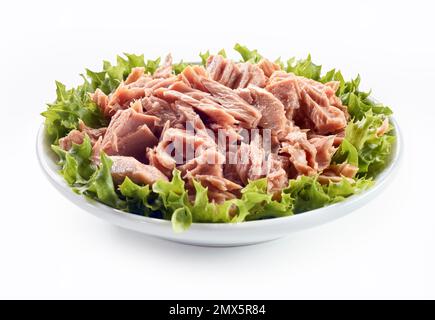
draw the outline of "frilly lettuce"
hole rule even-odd
[[[309,54],[306,59],[296,61],[296,59],[292,58],[287,61],[287,66],[286,70],[287,72],[291,72],[299,76],[303,76],[317,81],[320,79],[321,70],[322,66],[314,64],[311,59],[311,55]]]
[[[244,62],[258,63],[262,58],[262,57],[258,52],[257,50],[250,50],[245,46],[241,45],[238,43],[234,46],[234,50],[236,50],[241,56]]]
[[[129,74],[134,67],[143,67],[146,73],[153,74],[159,66],[160,62],[160,57],[154,60],[149,60],[145,61],[143,54],[139,55],[124,53],[124,57],[120,56],[117,56],[115,65],[113,65],[108,61],[103,61],[103,70],[97,72],[86,69],[86,74],[90,81],[91,86],[94,91],[98,88],[106,94],[108,94],[116,89],[122,81],[126,79]]]
[[[382,124],[384,120],[384,115],[374,115],[370,109],[361,120],[352,120],[348,125],[346,129],[346,138],[355,148],[358,152],[358,159],[359,175],[375,176],[387,163],[391,154],[392,147],[395,137],[391,135],[392,125],[390,124],[387,132],[382,135],[377,135],[377,130]]]
[[[58,139],[65,136],[72,130],[77,128],[80,119],[87,125],[93,127],[100,127],[105,125],[105,121],[102,117],[99,109],[96,105],[90,98],[89,94],[92,90],[90,83],[86,81],[78,87],[67,90],[65,86],[56,80],[56,101],[48,105],[47,110],[41,114],[46,118],[45,123],[46,132],[50,141],[57,143]]]

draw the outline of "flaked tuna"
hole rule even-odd
[[[310,129],[319,134],[337,133],[341,131],[346,127],[349,116],[346,107],[342,105],[341,100],[334,94],[338,88],[337,82],[332,82],[325,84],[309,79],[280,71],[275,71],[271,76],[266,87],[266,89],[270,92],[282,102],[286,111],[286,115],[289,120],[293,120],[302,128]]]
[[[125,81],[125,84],[128,85],[138,81],[140,78],[144,76],[145,72],[145,68],[141,67],[136,67],[132,69],[130,74],[128,76]]]
[[[268,166],[269,166],[267,177],[268,183],[268,191],[272,193],[280,192],[283,188],[287,187],[289,182],[289,178],[286,170],[288,166],[288,162],[280,156],[272,153],[269,157],[269,162]]]
[[[260,144],[259,136],[255,136],[250,143],[242,143],[236,155],[237,159],[237,163],[233,165],[227,165],[228,170],[226,172],[229,176],[245,185],[250,181],[265,177],[267,177],[268,185],[268,191],[273,193],[280,190],[288,185],[288,176],[284,166],[285,165],[278,155],[274,154],[267,154]],[[235,177],[233,171],[236,173],[238,177]]]
[[[133,109],[129,108],[130,109],[118,111],[112,118],[101,144],[101,148],[107,155],[113,155],[132,156],[141,161],[145,159],[146,148],[151,147],[157,144],[158,140],[152,131],[159,119],[153,116],[142,114],[137,112]]]
[[[213,55],[208,58],[207,63],[207,71],[210,78],[230,88],[234,88],[236,83],[241,76],[241,72],[238,67],[234,62],[229,59],[226,59],[220,55]]]
[[[207,91],[205,87],[202,83],[201,79],[207,75],[206,71],[203,67],[199,66],[187,66],[179,76],[180,79],[187,84],[193,88],[206,92]]]
[[[70,150],[73,144],[82,144],[86,134],[90,138],[91,144],[94,145],[99,139],[103,137],[106,132],[107,128],[104,127],[95,129],[88,127],[81,121],[79,121],[79,125],[78,130],[74,130],[70,131],[68,135],[60,139],[59,140],[59,146],[64,150]]]
[[[73,144],[82,144],[85,136],[84,133],[76,129],[75,129],[71,131],[70,131],[68,135],[60,139],[59,140],[59,146],[64,150],[70,150]]]
[[[279,100],[272,94],[266,90],[255,86],[250,85],[246,90],[249,90],[250,94],[252,98],[252,104],[255,105],[260,112],[262,116],[259,122],[258,121],[258,126],[265,129],[270,129],[272,134],[279,136],[284,134],[286,126],[286,119],[284,107],[280,100]]]
[[[381,126],[377,129],[376,134],[377,136],[381,136],[388,132],[389,128],[389,122],[388,118],[385,118]]]
[[[344,138],[349,115],[347,108],[337,95],[341,83],[335,81],[323,83],[282,71],[279,64],[262,58],[258,63],[244,62],[235,62],[220,55],[212,55],[207,59],[206,66],[189,65],[177,76],[173,71],[172,59],[170,54],[152,76],[142,67],[132,68],[130,73],[111,94],[107,95],[98,89],[91,96],[106,118],[111,120],[108,128],[92,129],[81,124],[58,142],[67,151],[73,143],[82,143],[85,135],[89,135],[93,148],[92,160],[98,165],[100,152],[104,151],[113,159],[112,176],[117,185],[127,177],[139,184],[151,184],[158,180],[168,180],[172,175],[174,169],[180,170],[191,199],[194,195],[193,179],[199,182],[207,189],[209,199],[218,203],[241,196],[241,189],[254,179],[267,178],[267,190],[278,198],[282,189],[288,186],[289,180],[300,175],[317,176],[321,183],[337,182],[346,179],[352,182],[358,172],[358,167],[348,164],[331,164],[334,154]],[[387,118],[377,130],[376,134],[380,136],[388,132],[389,124]]]
[[[224,107],[210,99],[209,95],[201,96],[195,96],[201,100],[196,99],[190,95],[188,95],[188,92],[185,93],[173,90],[159,90],[154,93],[169,102],[183,102],[184,104],[193,108],[199,113],[207,117],[210,122],[214,123],[218,123],[225,126],[229,126],[233,125],[237,123],[237,121]],[[191,93],[196,91],[190,91]]]
[[[316,149],[316,158],[315,158],[317,165],[317,171],[321,171],[328,167],[331,161],[331,159],[336,150],[337,149],[333,146],[335,137],[336,136],[332,135],[330,136],[316,137],[309,140],[309,141]]]
[[[277,64],[272,62],[267,59],[264,58],[259,61],[258,66],[263,72],[266,77],[270,77],[274,72],[279,70],[282,68]]]
[[[114,183],[118,185],[122,183],[126,177],[130,178],[134,182],[138,184],[147,185],[151,185],[157,181],[162,180],[166,181],[169,179],[154,166],[144,164],[132,157],[118,156],[111,156],[110,158],[113,163],[111,169],[111,173]]]
[[[344,179],[348,180],[349,182],[353,182],[359,168],[356,166],[346,163],[338,164],[331,165],[327,168],[319,175],[318,179],[320,183],[324,184],[328,184],[331,182],[339,182]]]
[[[172,55],[170,54],[168,54],[165,58],[163,65],[161,66],[154,72],[153,77],[156,78],[167,78],[172,76],[173,75],[172,70]]]
[[[92,100],[99,108],[101,112],[104,116],[106,118],[110,118],[113,114],[108,106],[109,100],[108,96],[102,91],[98,88],[99,89],[96,89],[94,93],[90,94],[90,96]]]
[[[178,168],[182,173],[184,178],[185,178],[192,184],[191,180],[194,179],[200,182],[204,186],[208,188],[208,193],[209,199],[218,202],[222,202],[225,200],[235,198],[234,192],[238,192],[242,187],[242,186],[224,177],[223,172],[223,165],[225,162],[225,156],[214,148],[212,147],[203,151],[196,157]]]
[[[241,74],[233,86],[236,88],[245,88],[249,85],[254,85],[260,87],[264,87],[266,84],[266,77],[262,69],[257,65],[252,64],[248,62],[244,63],[237,64]]]
[[[317,133],[324,134],[334,133],[343,130],[347,124],[346,114],[338,108],[330,105],[329,100],[324,94],[313,86],[307,85],[301,87],[301,110],[313,126],[313,130]]]
[[[210,99],[211,99],[219,104],[230,114],[236,119],[240,121],[240,123],[243,127],[250,128],[255,128],[262,117],[261,112],[241,98],[235,91],[213,80],[208,79],[203,77],[200,81],[211,95]]]
[[[306,131],[302,131],[297,127],[293,127],[287,135],[282,142],[282,145],[278,154],[288,156],[290,161],[293,167],[290,170],[292,178],[298,175],[315,175],[318,169],[318,165],[316,161],[317,150],[315,146],[308,141]]]
[[[281,101],[284,107],[287,119],[291,120],[293,119],[293,115],[300,107],[300,91],[297,79],[294,75],[289,74],[279,71],[272,74],[265,89],[272,93],[275,97]]]
[[[255,65],[248,62],[242,63],[236,63],[229,59],[227,59],[220,55],[211,55],[207,60],[207,71],[209,78],[222,84],[232,89],[241,88],[245,88],[249,85],[254,85],[260,87],[264,87],[266,83],[266,77],[263,68],[267,68],[272,66],[266,66],[267,62],[263,62],[259,65]]]

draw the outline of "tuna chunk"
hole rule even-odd
[[[192,184],[191,180],[194,179],[201,183],[203,186],[208,188],[208,193],[209,199],[218,202],[222,202],[228,199],[234,198],[234,192],[236,192],[243,187],[238,184],[223,177],[223,164],[225,161],[225,156],[213,148],[209,148],[201,153],[199,156],[187,162],[184,166],[177,167],[182,171],[183,175],[190,183],[192,188]]]
[[[233,89],[238,88],[245,88],[251,84],[260,87],[264,87],[266,83],[266,77],[260,65],[255,65],[248,62],[238,64],[229,59],[225,59],[222,55],[211,55],[207,61],[207,71],[209,78]]]
[[[107,128],[103,127],[103,128],[94,129],[86,126],[82,121],[79,121],[79,130],[72,130],[66,137],[59,139],[59,145],[63,150],[67,150],[71,149],[73,143],[76,144],[82,144],[84,140],[85,135],[89,136],[92,146],[96,143],[99,138],[103,137],[106,132]]]
[[[322,172],[318,179],[320,183],[325,184],[332,182],[339,182],[343,179],[347,179],[350,182],[354,182],[353,178],[355,177],[359,169],[358,167],[347,163],[337,164],[331,165]]]
[[[266,85],[266,89],[270,92],[277,98],[281,101],[284,107],[287,119],[291,120],[293,119],[293,115],[300,107],[300,91],[296,77],[283,72],[275,72],[271,77],[267,86]]]
[[[175,167],[193,159],[199,154],[200,154],[205,150],[211,148],[216,148],[215,142],[208,136],[206,132],[198,131],[197,132],[174,128],[169,128],[163,132],[160,141],[156,147],[147,151],[147,156],[151,164],[154,165],[166,173],[170,173]]]
[[[255,136],[249,144],[243,142],[241,145],[237,155],[237,164],[226,166],[234,171],[238,174],[236,181],[240,181],[245,185],[250,181],[259,179],[267,176],[268,186],[268,192],[276,192],[288,185],[288,177],[286,172],[284,169],[284,164],[280,158],[275,154],[267,154],[260,144],[259,136]],[[228,176],[233,177],[232,173]]]
[[[311,129],[315,132],[320,134],[337,133],[343,130],[346,126],[348,118],[347,108],[341,104],[341,100],[334,94],[338,87],[336,82],[332,82],[325,84],[316,81],[280,71],[275,71],[270,78],[266,89],[269,91],[283,103],[286,111],[286,115],[289,120],[293,120],[302,128]]]
[[[248,62],[237,64],[241,74],[233,87],[238,88],[245,88],[249,85],[254,85],[263,88],[266,84],[266,77],[263,71],[259,66],[252,64]]]
[[[197,112],[204,115],[209,121],[209,122],[218,124],[224,127],[231,127],[239,122],[230,113],[219,104],[208,98],[203,98],[198,105],[193,106]]]
[[[172,176],[172,172],[175,167],[175,165],[173,161],[169,155],[161,150],[157,150],[157,146],[153,148],[148,148],[146,152],[146,155],[150,165],[156,168],[165,175],[165,176],[170,177]]]
[[[221,55],[213,55],[209,56],[206,63],[207,69],[206,69],[208,73],[210,78],[216,81],[219,81],[226,65],[226,59]]]
[[[145,159],[145,152],[147,147],[151,147],[157,144],[158,140],[152,131],[159,119],[153,116],[142,114],[130,108],[130,109],[118,111],[113,117],[110,123],[101,145],[102,150],[109,155],[114,155],[131,156],[142,161]]]
[[[247,89],[250,93],[254,104],[260,112],[261,112],[262,116],[258,124],[259,127],[266,129],[270,129],[272,134],[279,136],[285,132],[286,124],[286,119],[284,107],[282,103],[272,94],[266,90],[261,88],[250,85]]]
[[[70,150],[73,144],[82,144],[84,140],[84,133],[78,130],[74,129],[68,133],[68,135],[60,139],[59,140],[59,146],[64,150]]]
[[[205,76],[206,76],[206,71],[203,67],[199,66],[187,66],[179,76],[180,79],[187,84],[193,88],[197,89],[201,91],[207,91],[203,84],[202,85],[201,78]]]
[[[336,150],[337,149],[333,146],[335,137],[334,134],[330,136],[326,136],[313,138],[308,141],[316,148],[316,153],[317,171],[321,171],[328,167],[331,161],[331,159]]]
[[[170,127],[182,128],[184,127],[182,121],[181,116],[179,112],[176,108],[174,104],[168,102],[155,96],[151,95],[140,100],[142,105],[143,111],[144,114],[157,117],[159,120],[157,127],[158,127],[158,132],[160,132],[165,124],[168,122]]]
[[[216,102],[220,104],[224,109],[236,119],[240,121],[240,123],[243,127],[250,128],[255,128],[262,116],[260,112],[254,107],[250,105],[244,100],[234,91],[227,87],[215,81],[206,78],[202,78],[201,81],[207,90],[212,95],[211,99]]]
[[[234,88],[235,85],[241,75],[241,73],[238,67],[234,62],[229,59],[226,59],[220,55],[213,56],[213,55],[208,58],[207,63],[207,71],[211,79],[216,81],[230,88]]]
[[[102,91],[100,89],[96,89],[95,92],[90,94],[90,96],[92,100],[99,108],[104,117],[109,118],[113,115],[113,113],[109,107],[108,108],[109,99],[107,95]]]
[[[183,165],[179,167],[183,174],[189,174],[194,177],[197,175],[204,175],[223,176],[223,170],[222,166],[225,161],[225,156],[217,151],[215,148],[211,147],[201,152],[197,152],[198,156],[188,161]]]
[[[127,109],[134,100],[139,99],[145,96],[145,89],[142,87],[130,87],[126,85],[122,84],[115,90],[115,92],[109,96],[108,104],[105,112],[111,116],[115,116],[114,115],[117,111]]]
[[[287,155],[292,165],[294,170],[291,170],[291,177],[294,177],[298,175],[313,175],[317,173],[318,165],[316,161],[317,150],[315,146],[308,141],[306,132],[300,130],[295,126],[287,135],[282,142],[282,146],[279,152],[282,155]]]
[[[258,64],[258,66],[262,71],[263,69],[264,74],[266,77],[270,77],[274,72],[280,70],[281,68],[279,65],[268,60],[263,58]]]
[[[343,111],[336,107],[329,105],[329,99],[326,94],[319,90],[314,86],[300,84],[301,88],[301,110],[313,125],[315,133],[324,134],[339,132],[346,127],[347,123],[346,117]]]
[[[279,192],[284,188],[288,186],[289,180],[286,170],[287,166],[286,160],[281,157],[274,154],[269,155],[269,171],[267,175],[268,183],[268,191],[272,193]]]
[[[156,78],[167,78],[172,76],[172,58],[171,54],[168,54],[165,58],[163,65],[161,66],[154,72],[153,77]]]
[[[187,94],[173,90],[165,90],[159,90],[155,92],[158,96],[160,96],[168,101],[173,102],[179,101],[193,108],[198,112],[202,114],[207,117],[209,121],[214,123],[218,123],[224,126],[229,126],[233,125],[237,122],[235,118],[224,108],[219,104],[213,101],[206,96],[202,97],[200,101]]]
[[[296,171],[292,171],[291,177],[293,178],[299,175],[305,175],[309,176],[314,175],[317,173],[316,169],[310,164],[310,160],[313,156],[312,152],[316,152],[310,147],[305,149],[304,146],[298,143],[294,145],[290,144],[283,146],[281,150],[281,154],[288,154],[290,161]]]
[[[377,136],[381,136],[388,132],[389,126],[389,119],[387,118],[385,118],[381,126],[377,129],[376,134]]]
[[[145,69],[142,67],[134,67],[131,72],[128,76],[125,81],[125,84],[128,85],[133,83],[137,81],[142,77],[144,76]]]
[[[114,183],[118,185],[122,183],[126,177],[130,178],[134,182],[138,184],[145,185],[151,185],[157,181],[161,180],[168,181],[168,178],[161,172],[153,166],[144,164],[132,157],[118,156],[111,156],[110,158],[113,162],[111,169],[111,172]]]
[[[185,94],[197,100],[199,100],[210,95],[207,92],[201,91],[197,89],[192,88],[188,83],[181,81],[176,81],[175,83],[171,85],[168,89],[180,92]]]
[[[158,78],[154,79],[148,75],[143,75],[143,68],[133,68],[132,71],[124,83],[121,83],[115,91],[107,97],[101,90],[97,89],[94,94],[90,94],[92,99],[100,108],[105,116],[109,118],[113,116],[117,111],[128,109],[134,101],[145,97],[151,95],[153,91],[159,88],[167,88],[177,81],[177,77],[171,76],[164,78]]]
[[[220,191],[220,192],[240,190],[242,187],[234,182],[232,181],[219,176],[211,175],[196,175],[195,174],[194,179],[201,183],[203,186],[208,188],[213,191]],[[191,176],[190,172],[186,177],[190,177]]]
[[[262,147],[260,143],[260,136],[258,134],[254,136],[249,144],[244,142],[242,142],[238,151],[237,158],[236,170],[238,174],[241,181],[245,184],[250,180],[255,180],[265,176],[268,170],[266,160],[267,155],[265,151]]]

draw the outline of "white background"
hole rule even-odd
[[[0,278],[0,298],[247,298],[435,298],[435,197],[434,188],[435,72],[434,7],[432,1],[364,1],[280,2],[268,1],[193,2],[189,1],[73,1],[69,2],[9,1],[2,3],[0,11],[0,137],[1,141]],[[257,49],[267,57],[303,57],[310,52],[316,62],[323,63],[326,68],[339,67],[347,77],[361,73],[364,88],[372,88],[375,96],[392,107],[405,137],[405,157],[396,180],[378,198],[345,218],[321,227],[291,235],[285,239],[256,246],[220,249],[185,246],[158,240],[112,226],[80,210],[66,200],[46,181],[37,163],[35,152],[36,133],[42,121],[39,114],[54,97],[54,79],[73,86],[80,82],[78,75],[86,67],[97,69],[103,59],[114,59],[116,54],[124,52],[145,53],[146,57],[153,58],[171,51],[176,59],[195,60],[198,52],[206,50],[230,49],[237,41]]]

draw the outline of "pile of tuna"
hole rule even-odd
[[[60,146],[67,151],[73,143],[82,143],[85,133],[90,137],[93,147],[94,161],[98,164],[100,151],[104,151],[113,161],[112,176],[115,183],[120,184],[126,176],[138,184],[153,184],[156,180],[169,180],[175,167],[179,170],[191,191],[193,178],[208,188],[209,199],[219,202],[240,196],[240,190],[251,180],[267,177],[269,191],[275,193],[288,186],[288,180],[301,175],[318,175],[321,183],[354,178],[358,168],[348,164],[333,165],[330,160],[343,139],[349,116],[347,108],[335,94],[339,84],[335,82],[322,83],[282,71],[279,66],[265,59],[256,64],[234,62],[219,55],[208,57],[206,67],[191,64],[176,76],[172,69],[172,60],[169,55],[163,64],[153,75],[145,74],[143,68],[134,68],[124,82],[108,96],[98,89],[92,94],[92,98],[110,122],[107,128],[91,129],[81,123],[79,129],[71,131],[68,136],[60,140]],[[174,144],[178,146],[178,154],[173,154]]]

